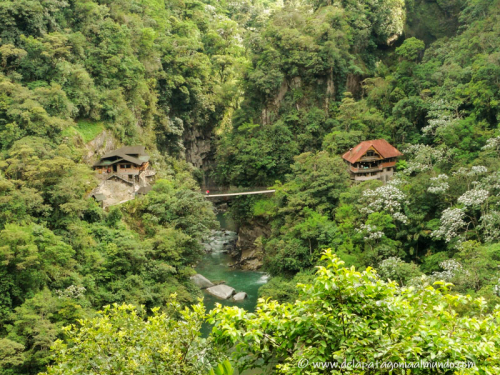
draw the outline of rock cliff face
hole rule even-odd
[[[268,223],[252,220],[252,221],[244,225],[239,228],[238,239],[236,245],[236,249],[239,253],[240,257],[237,263],[242,269],[251,270],[258,270],[262,265],[263,254],[262,238],[267,238],[270,234],[270,228]]]
[[[92,195],[97,194],[101,194],[106,197],[102,204],[104,208],[131,200],[135,198],[135,193],[134,184],[126,182],[119,178],[115,178],[113,179],[109,179],[101,182],[97,188],[91,193]]]
[[[407,17],[404,32],[407,38],[413,36],[424,41],[427,45],[439,38],[447,36],[451,36],[455,34],[459,26],[459,22],[458,17],[461,9],[464,5],[464,0],[416,0],[412,2],[407,2]]]
[[[91,141],[85,145],[86,153],[83,157],[84,162],[88,164],[92,163],[98,160],[100,156],[115,149],[119,148],[119,143],[110,130],[105,130]]]
[[[328,112],[330,102],[335,99],[337,92],[337,85],[342,83],[338,81],[339,78],[334,76],[332,70],[327,76],[318,79],[317,82],[304,82],[301,77],[297,76],[290,79],[283,80],[279,89],[273,98],[269,100],[263,108],[261,112],[260,118],[254,120],[259,122],[264,125],[270,125],[275,121],[281,108],[286,101],[289,94],[295,89],[303,89],[310,92],[324,93],[324,103],[316,103],[319,107],[323,106],[325,112]],[[344,79],[342,86],[347,91],[351,92],[355,98],[360,97],[362,90],[362,82],[367,76],[359,74],[348,74]],[[311,105],[305,98],[310,96],[306,95],[304,99],[296,101],[293,104],[297,110]]]
[[[211,150],[211,132],[202,132],[199,128],[193,127],[189,129],[186,129],[183,135],[183,141],[185,149],[185,156],[187,161],[191,163],[198,168],[202,168],[205,163],[203,162],[210,156]]]
[[[194,127],[184,131],[183,138],[183,142],[185,150],[185,159],[197,168],[201,169],[205,174],[203,184],[206,185],[210,185],[210,183],[207,179],[208,172],[214,161],[214,149],[212,135],[212,129],[201,129]]]

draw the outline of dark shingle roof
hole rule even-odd
[[[118,149],[110,152],[104,155],[102,158],[106,158],[114,156],[131,155],[132,155],[136,154],[140,156],[143,155],[148,156],[145,152],[145,146],[139,145],[137,146],[125,146]]]
[[[110,152],[101,157],[100,161],[96,163],[95,162],[94,166],[106,166],[110,165],[115,164],[123,160],[137,165],[141,165],[144,163],[149,161],[149,155],[145,153],[145,146],[126,146],[119,149]],[[118,158],[115,160],[108,160],[113,158]]]

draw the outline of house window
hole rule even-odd
[[[368,157],[372,156],[376,156],[375,155],[374,151],[370,150],[368,152],[367,150],[366,156],[370,156]]]

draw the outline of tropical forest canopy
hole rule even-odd
[[[496,0],[295,0],[291,1],[241,0],[4,0],[0,2],[0,374],[207,374],[212,369],[229,372],[228,356],[234,367],[258,366],[277,373],[341,373],[331,369],[297,369],[300,357],[313,361],[473,361],[477,366],[457,373],[495,374],[500,372],[500,74],[500,2]],[[254,240],[271,280],[259,291],[264,299],[253,314],[237,308],[218,308],[210,313],[197,303],[202,293],[189,279],[204,253],[202,242],[217,225],[213,205],[199,193],[202,180],[229,187],[274,186],[273,197],[244,197],[233,200],[229,213],[238,224],[268,227],[268,234]],[[98,185],[88,157],[103,133],[106,140],[125,145],[145,144],[158,177],[151,192],[126,204],[103,210],[88,194]],[[384,138],[404,154],[397,164],[395,177],[385,185],[380,180],[352,183],[341,155],[363,140]],[[199,335],[207,313],[215,330],[206,340]],[[202,162],[192,162],[204,148]],[[422,368],[414,374],[431,374]]]

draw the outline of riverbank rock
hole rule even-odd
[[[225,213],[228,209],[229,208],[227,203],[221,203],[216,206],[216,209],[219,214],[220,213]]]
[[[204,241],[203,245],[206,253],[221,252],[230,252],[234,250],[236,245],[237,237],[237,233],[225,230],[218,231],[213,231],[210,237],[209,237]]]
[[[254,271],[259,269],[263,265],[262,260],[263,253],[260,251],[252,250],[248,249],[241,252],[241,258],[239,263],[241,269]]]
[[[252,220],[252,221],[240,227],[236,248],[240,256],[236,264],[239,268],[246,270],[257,270],[262,266],[263,252],[262,239],[270,236],[270,228],[269,223],[257,220]]]
[[[206,289],[207,292],[212,295],[218,298],[223,299],[227,299],[231,297],[235,292],[235,289],[226,285],[222,284],[221,285],[213,286],[209,288]]]
[[[233,296],[233,300],[237,302],[243,301],[243,300],[247,298],[247,293],[243,292],[238,292],[240,293],[237,293]]]
[[[203,289],[209,288],[214,286],[214,284],[209,280],[200,274],[196,274],[196,275],[190,277],[191,281],[193,281],[194,284],[200,288]]]

